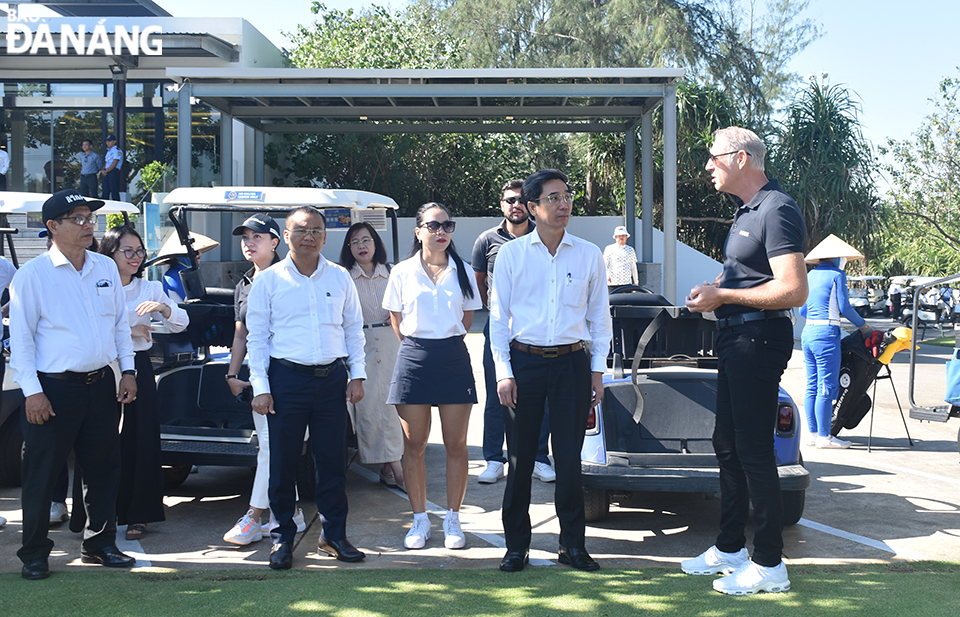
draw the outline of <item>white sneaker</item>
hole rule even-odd
[[[533,476],[541,480],[542,482],[547,483],[555,482],[556,478],[556,474],[552,467],[547,463],[535,462],[533,473]]]
[[[448,515],[444,520],[443,528],[445,536],[444,543],[445,547],[449,549],[460,549],[465,547],[465,536],[460,524],[459,517],[454,518]]]
[[[62,502],[51,502],[50,517],[49,521],[50,525],[59,525],[69,520],[69,516],[66,504]]]
[[[716,591],[730,595],[750,595],[762,591],[773,593],[789,591],[791,584],[788,578],[786,568],[783,562],[774,567],[767,567],[761,566],[751,561],[747,561],[736,570],[728,575],[713,581],[713,586]]]
[[[804,446],[812,447],[816,446],[817,436],[819,435],[815,432],[811,433],[807,433],[807,436],[804,441]]]
[[[504,463],[497,461],[487,461],[487,468],[482,472],[478,478],[478,482],[489,484],[496,483],[499,479],[504,477]]]
[[[296,525],[297,533],[302,533],[306,528],[304,516],[301,508],[297,508],[297,511],[293,518],[293,521]],[[263,524],[261,528],[262,534],[264,536],[268,536],[280,524],[274,519],[272,512],[267,523]]]
[[[252,510],[248,510],[246,514],[238,520],[236,524],[223,536],[223,540],[230,543],[240,545],[247,545],[261,540],[263,536],[260,522],[252,517]]]
[[[425,516],[419,519],[415,517],[411,529],[406,535],[404,541],[404,546],[409,549],[419,549],[424,547],[426,542],[431,537],[431,525],[428,517]]]
[[[845,449],[850,447],[852,442],[850,441],[841,440],[833,436],[822,437],[818,436],[816,440],[816,449]]]
[[[694,559],[684,560],[681,564],[681,568],[684,573],[694,575],[711,575],[723,572],[732,572],[750,560],[748,552],[745,547],[736,553],[727,553],[719,551],[716,546],[712,546],[703,553]]]

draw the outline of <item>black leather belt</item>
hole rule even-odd
[[[582,340],[572,344],[552,347],[541,347],[525,344],[514,340],[510,342],[510,348],[522,352],[540,356],[544,358],[554,358],[584,349],[584,345]]]
[[[280,358],[275,358],[271,357],[271,362],[276,362],[282,366],[289,368],[297,372],[311,375],[315,377],[325,377],[335,370],[343,360],[339,359],[329,364],[323,365],[304,365]]]
[[[791,316],[792,310],[781,310],[765,311],[761,310],[741,313],[717,320],[717,329],[719,330],[741,325],[747,322],[773,319]]]
[[[81,177],[87,177],[99,175],[96,173],[92,173],[90,174],[81,174]]]
[[[48,373],[38,371],[38,375],[59,380],[82,383],[86,385],[90,385],[95,383],[106,376],[110,370],[109,367],[104,367],[94,371],[82,373],[78,372],[67,371],[59,373]]]
[[[363,325],[362,329],[368,329],[386,327],[391,326],[391,324],[381,323],[376,323],[374,324],[369,324]]]

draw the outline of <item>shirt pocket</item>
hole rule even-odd
[[[576,308],[584,306],[586,302],[588,290],[588,282],[584,280],[568,279],[562,291],[562,301],[564,305]]]
[[[95,302],[98,313],[102,316],[116,317],[116,299],[114,295],[114,291],[112,287],[104,287],[102,288],[97,288],[97,297]]]
[[[343,320],[343,309],[345,301],[345,297],[343,293],[339,292],[327,292],[322,301],[323,306],[321,311],[322,317],[322,323],[327,324],[341,324]]]

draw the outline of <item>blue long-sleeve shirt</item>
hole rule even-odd
[[[828,320],[839,321],[842,315],[859,328],[863,326],[865,321],[850,304],[847,288],[847,280],[845,274],[831,262],[823,261],[819,266],[808,273],[808,283],[809,291],[807,300],[800,313],[809,320]]]

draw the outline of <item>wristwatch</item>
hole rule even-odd
[[[130,375],[136,377],[137,375],[137,371],[133,369],[127,369],[129,370],[124,370],[120,373],[123,375]]]
[[[239,376],[236,374],[229,374],[225,375],[225,380],[229,381],[231,379],[239,379]]]

